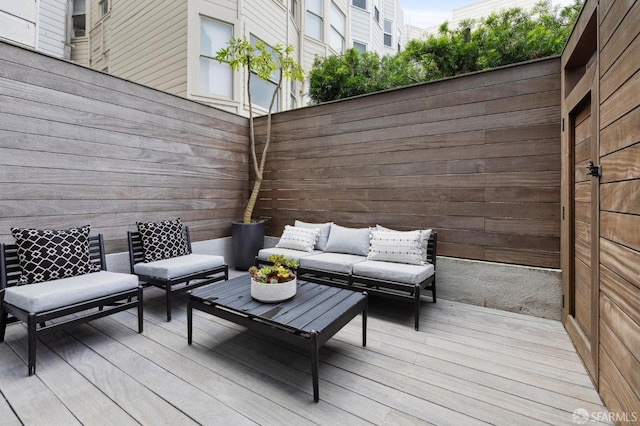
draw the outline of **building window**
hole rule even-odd
[[[225,63],[221,63],[214,59],[217,52],[222,48],[226,47],[228,42],[232,37],[233,28],[231,25],[210,19],[201,17],[200,45],[200,92],[231,98],[232,96],[233,76],[231,67]]]
[[[291,16],[293,19],[293,21],[297,23],[298,13],[298,0],[291,0],[290,3],[290,12]]]
[[[322,32],[323,24],[323,0],[307,0],[306,5],[307,9],[306,11],[305,34],[309,36],[317,39],[322,41],[323,30]]]
[[[367,46],[366,44],[355,41],[353,41],[353,48],[359,52],[360,53],[365,53],[367,50]]]
[[[345,23],[346,17],[338,7],[332,2],[331,5],[331,22],[330,45],[335,51],[341,53],[344,51],[345,29]]]
[[[86,37],[86,0],[74,0],[73,3],[72,15],[73,37]]]
[[[101,16],[102,16],[106,15],[109,11],[109,0],[100,0],[99,3],[99,7],[101,12]]]
[[[384,19],[384,45],[388,47],[392,47],[393,43],[392,36],[392,29],[393,25],[392,21]]]
[[[374,17],[375,21],[379,23],[380,21],[380,14],[379,10],[375,5],[374,7]]]
[[[251,86],[251,103],[268,110],[272,96],[277,87],[277,84],[280,74],[279,70],[271,74],[268,81],[263,80],[254,73],[252,73]],[[273,107],[274,112],[279,110],[279,94],[277,92]],[[250,42],[254,47],[259,40],[252,35],[250,37]],[[269,46],[267,46],[267,50],[275,57],[275,54]]]
[[[366,10],[367,8],[367,1],[365,0],[352,0],[352,5],[359,8]]]

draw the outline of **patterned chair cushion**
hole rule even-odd
[[[21,275],[18,281],[17,285],[38,283],[81,275],[99,271],[99,267],[91,262],[89,250],[89,241],[90,225],[64,230],[11,228],[12,233],[15,239],[18,250],[18,258],[21,270]]]
[[[188,246],[184,236],[184,228],[180,218],[172,220],[165,220],[157,222],[136,222],[144,251],[144,262],[151,262],[190,254]]]

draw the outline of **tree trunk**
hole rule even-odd
[[[243,223],[247,224],[251,222],[251,218],[258,196],[261,187],[262,179],[263,178],[257,177],[250,197],[247,204],[244,214],[243,219]]]

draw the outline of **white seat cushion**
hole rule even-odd
[[[137,288],[139,284],[138,278],[136,275],[103,271],[34,284],[8,287],[5,292],[5,302],[28,312],[37,313],[94,299]]]
[[[316,250],[309,252],[291,249],[274,247],[270,248],[261,249],[258,253],[258,259],[265,261],[272,255],[282,255],[289,259],[295,259],[300,264],[300,258],[305,257],[310,255],[322,253],[321,251]]]
[[[434,267],[432,264],[418,265],[414,265],[380,261],[365,260],[367,261],[353,264],[353,275],[410,284],[417,284],[422,282],[434,274]]]
[[[134,265],[134,273],[168,280],[212,269],[224,265],[225,261],[223,256],[196,254],[191,254],[182,256],[145,263],[138,263]]]
[[[300,259],[300,266],[305,268],[340,273],[351,274],[353,265],[366,260],[366,257],[352,254],[334,253],[322,253],[317,255],[307,256]]]

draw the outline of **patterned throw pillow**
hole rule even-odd
[[[312,252],[316,244],[317,239],[320,232],[320,228],[309,228],[286,225],[283,233],[278,243],[276,244],[276,248],[286,248],[308,252]]]
[[[18,250],[18,258],[21,272],[17,285],[36,283],[71,277],[99,271],[99,267],[91,262],[89,248],[89,241],[90,225],[65,230],[12,228],[11,231],[15,239]]]
[[[144,261],[149,262],[186,255],[190,254],[187,243],[184,237],[184,228],[180,218],[172,220],[167,220],[156,222],[136,222],[139,231],[144,252]]]
[[[422,233],[418,231],[401,232],[374,230],[371,233],[370,249],[367,258],[370,260],[384,261],[420,265],[424,264],[422,257],[421,249]]]
[[[422,258],[423,262],[428,263],[427,260],[428,243],[433,229],[426,229],[424,230],[419,230],[421,233],[421,246]],[[384,227],[380,225],[376,225],[376,230],[384,231],[401,232],[396,230]]]

